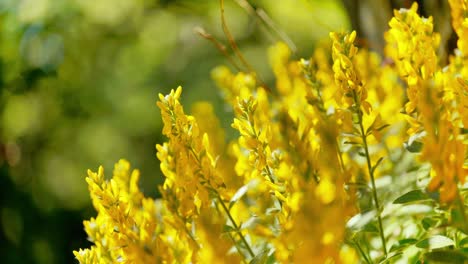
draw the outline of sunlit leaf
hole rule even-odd
[[[424,239],[420,241],[416,244],[416,247],[421,248],[434,249],[446,247],[450,246],[454,246],[454,244],[455,244],[453,240],[445,236],[440,235],[436,235],[429,238]]]
[[[397,215],[400,216],[425,215],[429,215],[427,214],[434,212],[434,208],[431,206],[424,204],[414,203],[416,204],[405,204],[405,206],[398,210],[398,211]]]
[[[246,221],[240,225],[240,229],[242,230],[245,229],[249,229],[253,227],[257,222],[257,217],[255,216],[250,217],[247,221]]]
[[[373,210],[362,214],[358,214],[354,216],[347,222],[346,227],[354,231],[358,231],[361,230],[369,223],[374,219],[375,219],[376,213],[376,212],[377,211]]]
[[[266,264],[268,260],[268,254],[269,250],[265,249],[264,249],[252,259],[249,263],[250,264]]]
[[[248,185],[243,185],[245,186],[240,187],[237,191],[233,196],[230,201],[229,205],[229,209],[241,198],[245,195],[248,190]]]

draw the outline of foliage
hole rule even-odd
[[[0,0],[0,234],[2,263],[74,263],[73,249],[90,246],[81,222],[93,216],[94,212],[84,180],[87,168],[102,164],[107,171],[121,157],[131,157],[132,164],[143,172],[138,185],[146,196],[161,197],[156,185],[164,182],[158,160],[154,158],[154,143],[163,141],[161,119],[158,109],[152,106],[158,93],[167,93],[172,86],[190,84],[191,88],[184,91],[183,104],[191,104],[202,93],[222,119],[221,126],[228,126],[229,114],[222,115],[222,99],[212,92],[215,85],[206,75],[209,70],[223,61],[223,56],[193,30],[195,26],[203,28],[217,38],[223,38],[223,33],[219,24],[219,3],[215,1],[181,0]],[[346,27],[345,12],[336,1],[285,1],[280,5],[268,0],[261,0],[254,3],[280,25],[289,20],[305,25],[299,28],[285,27],[300,51],[327,34],[326,27],[339,28]],[[272,78],[267,65],[261,63],[266,55],[262,50],[274,42],[276,34],[266,29],[264,23],[243,9],[234,1],[225,1],[225,13],[230,30],[247,57],[259,59],[251,63],[267,83]],[[316,21],[309,21],[310,14],[315,14]],[[320,22],[322,16],[332,19]]]
[[[365,48],[357,49],[357,33],[330,33],[331,41],[317,47],[309,59],[294,60],[287,45],[279,42],[267,51],[276,81],[273,89],[262,81],[255,72],[233,72],[224,66],[216,67],[211,74],[234,115],[232,126],[238,133],[236,138],[227,140],[212,107],[207,103],[198,104],[188,116],[180,102],[182,87],[160,96],[158,102],[164,126],[162,131],[168,141],[155,147],[165,181],[160,188],[162,199],[145,198],[138,188],[138,171],[130,172],[129,162],[122,160],[116,164],[112,179],[105,181],[102,166],[97,173],[89,172],[87,180],[97,217],[85,222],[85,229],[94,245],[87,249],[73,252],[81,263],[121,262],[192,263],[244,262],[253,263],[307,263],[312,259],[319,263],[392,263],[398,261],[415,263],[436,262],[465,263],[468,258],[466,251],[468,224],[466,217],[466,194],[465,179],[468,174],[466,129],[468,122],[468,39],[468,4],[462,0],[451,0],[452,25],[459,38],[458,47],[450,57],[447,65],[441,66],[437,53],[440,37],[434,32],[432,18],[419,17],[417,4],[395,12],[386,34],[385,60]]]

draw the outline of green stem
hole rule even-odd
[[[366,263],[371,264],[371,263],[367,256],[364,252],[360,245],[359,246],[359,242],[355,240],[354,242],[358,249],[361,254],[366,262]]]
[[[190,233],[190,231],[185,224],[184,222],[184,227],[185,231],[190,238],[192,242],[193,242],[197,249],[200,249],[200,246],[193,235],[191,231]]]
[[[343,159],[341,149],[340,151],[339,145],[337,140],[334,141],[336,142],[334,142],[338,157],[340,165],[342,172],[346,172]]]
[[[234,246],[241,255],[242,253],[240,252],[242,252],[238,244],[235,240],[232,234],[230,233],[232,232],[227,232],[228,237],[229,237],[232,242]],[[215,207],[217,212],[221,215],[221,212],[219,208],[219,206],[216,202]],[[246,263],[245,258],[246,260],[245,256],[243,256],[242,263]]]
[[[230,213],[229,209],[226,206],[222,200],[220,194],[216,191],[215,190],[216,196],[216,197],[219,201],[228,217],[229,218],[237,233],[238,234],[245,245],[251,257],[254,259],[255,255],[253,251],[240,230],[239,227],[235,221]],[[201,167],[201,162],[199,158],[194,149],[190,146],[189,145],[189,149],[196,161],[199,166]]]
[[[222,200],[219,194],[217,192],[217,198],[222,206],[224,210],[231,222],[234,227],[234,228],[246,247],[247,251],[248,251],[251,258],[255,258],[255,254],[254,253],[244,236],[240,230],[239,226],[237,224],[230,213],[229,209],[226,206]]]
[[[367,164],[368,169],[371,180],[372,188],[373,199],[375,204],[378,219],[379,227],[379,231],[385,256],[387,258],[386,240],[385,239],[382,221],[381,213],[381,209],[379,204],[376,186],[375,181],[373,166],[372,165],[367,142],[367,137],[364,129],[363,122],[363,117],[362,119],[363,114],[361,109],[360,102],[357,97],[356,93],[353,89],[353,95],[354,101],[357,107],[357,111],[359,124],[363,146],[365,153]]]

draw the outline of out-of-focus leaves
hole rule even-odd
[[[397,259],[403,255],[403,253],[398,251],[396,252],[389,252],[391,253],[387,256],[388,257],[384,259],[379,262],[381,264],[393,263],[393,260],[396,259]]]
[[[233,227],[229,225],[224,225],[223,228],[223,233],[233,233],[238,231]]]
[[[421,223],[424,229],[427,230],[436,225],[437,223],[437,221],[432,217],[426,217],[422,219]]]
[[[410,136],[407,143],[406,141],[404,144],[405,149],[412,153],[420,153],[423,147],[423,143],[421,141],[422,138],[425,137],[426,133],[427,132],[423,131]]]
[[[373,211],[365,212],[367,213],[358,214],[354,216],[347,222],[346,226],[347,228],[356,232],[361,230],[366,226],[372,221],[374,220],[376,215],[376,210],[371,210]]]
[[[407,239],[403,239],[398,241],[398,242],[391,246],[390,251],[390,252],[403,250],[404,249],[410,246],[415,244],[418,240],[413,238],[409,238]]]
[[[425,193],[420,190],[413,190],[397,198],[393,203],[396,204],[402,204],[419,201],[426,200],[430,199],[429,198]]]
[[[242,187],[238,189],[236,193],[235,193],[231,199],[229,204],[229,208],[230,208],[243,196],[247,193],[248,189],[248,185],[243,185]]]
[[[454,241],[451,239],[445,236],[440,235],[436,235],[429,238],[424,239],[416,243],[416,247],[420,248],[431,249],[444,248],[442,247],[454,246]]]
[[[263,250],[252,259],[249,263],[250,264],[266,264],[268,259],[268,254],[269,250],[265,249],[266,250]]]
[[[468,256],[464,253],[459,251],[451,250],[443,250],[439,251],[436,251],[428,252],[424,254],[424,259],[431,262],[438,263],[466,263],[467,260],[468,262]]]
[[[218,1],[197,1],[189,0],[157,1],[65,0],[61,1],[43,0],[0,0],[0,169],[6,167],[9,172],[1,175],[9,180],[9,195],[21,192],[21,202],[5,202],[5,208],[25,207],[29,210],[4,211],[12,220],[21,218],[24,222],[23,229],[6,221],[10,231],[5,249],[11,255],[3,258],[2,263],[34,262],[53,263],[72,263],[71,250],[87,245],[80,220],[88,218],[89,196],[85,180],[87,168],[94,168],[101,164],[109,171],[116,160],[124,157],[131,158],[133,165],[142,169],[141,186],[144,193],[154,197],[158,195],[157,186],[162,180],[154,148],[155,143],[162,142],[160,116],[155,103],[158,94],[180,85],[185,86],[184,106],[201,99],[211,101],[219,111],[224,104],[215,91],[215,86],[209,76],[210,70],[217,65],[226,63],[226,59],[205,40],[193,33],[194,26],[201,26],[220,41],[225,41],[220,24]],[[329,28],[340,29],[348,27],[344,11],[335,1],[316,1],[299,3],[305,8],[298,9],[296,1],[283,1],[279,4],[271,1],[258,1],[254,6],[265,11],[293,40],[304,54],[310,55],[316,40],[328,35]],[[226,20],[242,52],[267,83],[273,81],[265,48],[280,39],[273,36],[233,1],[226,1]],[[317,21],[306,26],[289,31],[292,24],[282,22],[292,18],[298,21],[308,21],[311,16]],[[32,225],[25,219],[40,219],[54,226]],[[229,126],[230,116],[216,110],[225,127]],[[75,241],[71,248],[60,248],[53,237],[58,241]],[[37,240],[41,229],[51,230],[50,235]],[[18,251],[8,246],[18,240]],[[36,252],[45,253],[36,259]],[[48,251],[53,252],[52,258],[48,257]],[[241,192],[235,200],[243,197]],[[55,212],[62,212],[59,218]]]
[[[468,246],[468,237],[466,237],[462,239],[459,243],[459,247],[462,248],[467,248]]]

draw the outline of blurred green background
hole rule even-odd
[[[91,246],[82,227],[82,220],[96,215],[90,203],[85,177],[87,168],[94,170],[102,164],[109,176],[116,161],[121,158],[127,159],[142,172],[141,186],[147,196],[157,197],[157,185],[163,180],[155,154],[155,143],[162,143],[160,114],[155,104],[158,93],[165,93],[181,84],[184,88],[183,103],[189,112],[191,102],[207,100],[213,103],[227,130],[231,121],[210,77],[210,69],[227,61],[211,43],[193,32],[195,27],[202,27],[221,42],[226,42],[221,27],[219,1],[185,0],[0,0],[0,254],[2,263],[75,263],[72,250]],[[327,37],[330,30],[348,30],[351,24],[356,25],[356,17],[376,21],[390,17],[390,7],[385,14],[370,18],[358,13],[349,13],[356,1],[287,0],[279,1],[258,0],[249,2],[254,9],[241,7],[245,0],[225,0],[227,24],[244,55],[263,79],[270,84],[274,82],[268,63],[266,48],[281,39],[274,29],[285,31],[297,47],[296,58],[310,55],[317,41]],[[271,28],[251,10],[263,10],[277,26]],[[379,31],[374,27],[387,25],[381,23],[361,29],[369,37]]]

